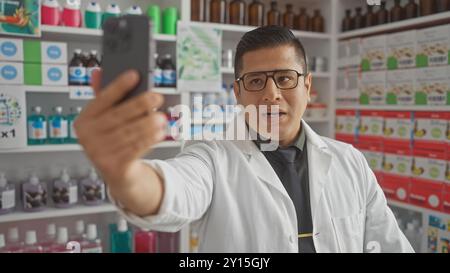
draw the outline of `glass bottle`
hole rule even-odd
[[[245,25],[246,19],[246,5],[245,1],[241,0],[232,0],[229,6],[229,12],[230,24]]]
[[[415,0],[409,0],[408,4],[405,7],[405,19],[410,19],[418,17],[418,6],[415,2]]]
[[[437,0],[436,5],[436,12],[444,12],[450,10],[450,0]]]
[[[400,4],[401,0],[396,0],[394,1],[394,5],[391,9],[390,14],[390,22],[394,22],[399,21],[404,19],[404,10],[401,6]]]
[[[437,9],[436,0],[420,0],[420,14],[421,16],[425,16],[430,15],[436,13]]]
[[[387,9],[386,8],[386,1],[381,1],[380,3],[380,7],[378,11],[377,12],[376,17],[377,15],[377,21],[378,25],[383,24],[384,24],[388,23],[389,19],[389,13]]]
[[[278,9],[278,4],[276,1],[272,1],[271,4],[271,9],[268,11],[267,16],[267,25],[277,25],[277,26],[281,25],[281,15]]]
[[[283,16],[283,26],[288,28],[290,29],[294,29],[294,23],[295,15],[293,11],[293,5],[291,4],[287,4],[286,7],[286,11]]]
[[[45,144],[47,140],[47,122],[46,118],[42,113],[42,109],[40,106],[36,106],[32,108],[32,113],[33,114],[28,117],[28,144],[31,145],[38,145]]]
[[[254,26],[260,26],[264,25],[264,16],[265,12],[264,9],[264,5],[261,1],[257,0],[253,0],[253,1],[249,6],[249,17],[248,15],[249,21],[249,25]]]
[[[362,8],[360,7],[358,7],[354,10],[356,10],[356,13],[354,17],[353,16],[354,29],[358,29],[366,27],[365,26],[364,16],[361,14]]]
[[[353,29],[351,14],[351,10],[349,9],[348,8],[345,12],[346,15],[342,21],[342,30],[343,32],[348,31]]]
[[[191,0],[191,21],[197,21],[201,22],[205,21],[205,0]]]
[[[296,16],[295,23],[295,28],[299,30],[305,31],[309,31],[310,29],[311,19],[307,13],[306,8],[302,7],[300,9],[300,13]]]
[[[68,124],[67,119],[62,113],[63,109],[59,106],[55,106],[53,110],[53,114],[48,118],[49,136],[49,142],[52,144],[61,144],[66,142],[67,141],[68,133]]]
[[[366,24],[365,22],[366,27],[369,27],[377,25],[377,18],[374,12],[373,11],[373,6],[369,5],[367,5],[367,12],[365,16],[365,18]]]
[[[314,10],[314,15],[312,19],[312,21],[311,28],[312,26],[312,31],[317,32],[324,32],[324,19],[322,15],[321,14],[319,9],[315,9],[317,10]]]
[[[209,21],[215,23],[222,23],[222,24],[226,23],[226,0],[211,0],[209,7]]]

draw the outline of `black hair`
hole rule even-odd
[[[305,74],[307,73],[306,54],[305,50],[302,44],[288,28],[277,26],[264,26],[255,29],[244,34],[237,46],[235,57],[235,78],[238,78],[243,68],[243,55],[248,52],[266,48],[272,48],[285,45],[289,45],[294,47],[296,51],[298,59],[302,67]]]

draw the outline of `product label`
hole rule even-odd
[[[103,251],[102,252],[102,248],[100,245],[99,247],[83,248],[81,252],[82,253],[102,253]]]
[[[86,68],[82,67],[70,67],[69,70],[69,80],[70,84],[86,84],[87,82],[87,75]]]
[[[7,41],[8,42],[4,42],[0,48],[1,53],[7,57],[13,57],[17,52],[17,48],[15,44]]]
[[[47,124],[45,120],[38,120],[34,121],[29,121],[28,124],[28,134],[29,139],[39,139],[39,140],[48,138],[47,137]]]
[[[59,59],[61,56],[61,49],[57,46],[49,46],[47,49],[47,56],[51,59]]]
[[[448,58],[450,50],[450,31],[448,25],[445,25],[421,30],[417,31],[417,55],[416,59],[418,67],[437,66],[444,65],[448,65]]]
[[[445,141],[446,133],[447,127],[446,129],[447,124],[446,120],[442,119],[443,120],[437,119],[416,119],[415,123],[414,134],[414,140],[424,140],[441,141]]]
[[[414,157],[412,168],[412,172],[413,176],[428,179],[437,181],[441,182],[445,180],[446,162],[447,161],[430,158],[422,157]]]
[[[18,73],[16,68],[14,66],[10,65],[5,65],[1,70],[1,74],[4,79],[8,80],[12,80],[16,78]]]
[[[360,135],[373,136],[378,136],[382,137],[383,135],[383,117],[373,116],[361,116],[361,125],[359,129],[359,133]]]
[[[163,80],[162,71],[161,69],[155,69],[155,71],[153,73],[154,80],[154,84],[157,86],[159,86],[163,84]]]
[[[68,127],[67,120],[59,119],[55,119],[51,121],[50,128],[50,137],[53,138],[67,138],[68,134]]]
[[[414,30],[412,31],[404,32],[392,34],[388,36],[387,44],[389,52],[388,57],[387,65],[390,70],[394,69],[411,68],[416,66],[415,62],[416,58],[415,47],[415,37],[416,31]]]
[[[403,139],[401,140],[409,141],[411,138],[411,136],[413,128],[413,124],[411,120],[409,119],[397,118],[399,119],[393,118],[386,118],[385,120],[384,135],[385,137],[390,138]]]
[[[356,130],[358,123],[356,116],[337,116],[336,131],[337,134],[343,134],[354,135],[356,132]]]
[[[9,191],[4,191],[1,196],[1,209],[7,209],[14,208],[15,204],[15,191],[13,190],[7,190]]]
[[[163,85],[175,85],[176,83],[176,74],[175,70],[164,70],[163,69],[162,74]]]
[[[393,105],[397,104],[402,105],[411,105],[415,103],[414,96],[415,93],[414,88],[414,82],[415,75],[414,70],[400,70],[396,71],[391,71],[387,73],[387,94],[386,98],[387,104],[391,104]]]
[[[77,202],[78,200],[78,187],[76,186],[73,186],[69,187],[69,203],[72,204]]]
[[[381,36],[377,36],[363,39],[362,43],[362,47],[363,55],[361,64],[363,72],[364,71],[382,70],[386,69],[386,34]]]
[[[448,103],[448,96],[450,99],[450,87],[448,71],[446,67],[441,67],[435,68],[416,69],[416,82],[417,80],[416,89],[416,104],[423,105],[444,105]]]
[[[61,80],[62,76],[62,71],[60,69],[53,67],[54,68],[50,68],[47,73],[47,76],[50,81],[57,82]]]
[[[394,174],[402,176],[410,176],[411,172],[411,168],[413,160],[412,156],[406,155],[400,155],[387,153],[384,155],[385,161],[384,159],[383,171],[387,173]]]
[[[386,103],[386,72],[367,72],[362,74],[361,82],[360,87],[360,104],[365,104],[382,105]]]

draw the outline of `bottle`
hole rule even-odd
[[[420,0],[420,14],[421,16],[425,16],[430,15],[436,13],[437,9],[436,8],[436,1],[434,0]]]
[[[4,173],[0,173],[0,215],[8,213],[12,211],[15,207],[15,188],[13,184],[8,183]]]
[[[401,6],[400,4],[401,0],[394,0],[394,5],[391,9],[390,14],[390,22],[394,22],[402,20],[404,20],[404,10]]]
[[[346,15],[342,21],[342,32],[348,31],[353,29],[353,24],[351,14],[351,10],[349,9],[348,8],[345,12]]]
[[[192,231],[190,235],[190,253],[198,253],[198,248],[199,240],[197,232]]]
[[[105,186],[102,180],[100,180],[95,170],[96,169],[91,168],[89,175],[81,181],[80,188],[81,195],[84,205],[98,205],[104,202],[105,198]]]
[[[364,17],[361,13],[362,10],[361,7],[358,7],[354,10],[356,10],[355,16],[353,17],[354,29],[358,29],[366,27],[365,26],[365,22]]]
[[[154,87],[159,87],[163,86],[163,78],[162,74],[161,63],[157,53],[154,54],[155,64],[155,68],[153,74]]]
[[[157,242],[156,243],[157,238],[156,233],[148,230],[146,229],[142,229],[138,231],[137,231],[134,236],[134,253],[155,253],[158,251],[156,250]]]
[[[8,239],[5,249],[6,247],[6,251],[12,253],[19,253],[23,252],[23,244],[20,240],[19,235],[19,231],[17,227],[13,227],[8,230]]]
[[[285,13],[283,15],[283,26],[288,28],[290,29],[294,29],[294,23],[295,15],[293,11],[293,5],[291,4],[287,4]]]
[[[131,253],[132,251],[132,236],[131,232],[128,228],[126,220],[120,217],[117,223],[117,230],[112,234],[111,249],[111,253]]]
[[[302,7],[300,8],[300,12],[296,17],[295,15],[295,20],[294,25],[295,29],[303,31],[310,31],[311,27],[310,25],[311,23],[311,19],[307,13],[306,8]]]
[[[135,5],[131,6],[125,11],[126,14],[131,15],[141,15],[143,14],[142,10],[139,6]]]
[[[205,0],[191,0],[191,21],[196,21],[201,22],[205,21]]]
[[[278,9],[278,3],[275,1],[271,1],[271,9],[268,11],[267,16],[267,25],[271,26],[273,25],[280,26],[281,24],[281,14]]]
[[[60,8],[61,8],[57,0],[45,0],[42,2],[41,9],[41,23],[44,25],[52,25],[56,26],[60,25],[61,21],[61,15]]]
[[[48,123],[49,121],[49,142],[52,144],[62,144],[66,142],[67,141],[68,133],[68,125],[67,118],[62,114],[63,110],[61,106],[57,106],[53,108],[53,114],[49,116]]]
[[[103,13],[102,18],[102,25],[108,18],[115,17],[119,17],[121,13],[121,11],[119,5],[115,4],[116,3],[112,3],[108,5],[105,12]]]
[[[82,18],[80,8],[80,1],[78,0],[66,0],[62,14],[62,23],[64,26],[73,27],[81,27],[82,25]]]
[[[76,134],[76,132],[74,126],[75,121],[81,113],[82,109],[81,107],[72,107],[71,110],[71,114],[67,116],[69,132],[67,142],[70,143],[77,143],[78,138]]]
[[[415,0],[409,0],[409,1],[405,7],[405,19],[410,19],[418,17],[418,6],[415,2]]]
[[[93,29],[98,29],[101,27],[102,17],[102,13],[100,5],[96,2],[90,2],[86,8],[84,15],[85,26],[88,28]]]
[[[46,118],[45,116],[41,114],[42,108],[39,106],[34,106],[36,107],[32,107],[32,113],[28,118],[28,145],[41,145],[46,143],[47,137],[47,123]]]
[[[47,187],[45,183],[41,183],[36,175],[32,174],[27,182],[22,184],[22,195],[24,210],[30,212],[43,210],[47,204]]]
[[[312,25],[311,23],[312,29],[312,31],[317,32],[324,32],[324,19],[322,15],[321,14],[319,9],[315,9],[317,10],[314,10],[314,15],[312,19]]]
[[[247,24],[246,23],[246,5],[245,1],[241,0],[232,0],[230,3],[229,8],[229,12],[230,24],[243,25]]]
[[[51,253],[52,252],[52,248],[54,245],[56,241],[56,225],[53,223],[51,223],[47,225],[46,233],[46,237],[44,241],[40,244],[42,246],[43,250],[43,252],[47,253]]]
[[[87,233],[86,240],[83,241],[81,245],[82,250],[80,251],[83,253],[101,253],[103,252],[103,248],[101,242],[102,241],[98,238],[97,231],[97,226],[94,224],[89,224],[87,227]]]
[[[176,130],[175,131],[176,127],[177,118],[173,116],[172,117],[172,113],[174,108],[172,107],[168,107],[166,111],[167,127],[166,135],[165,140],[168,141],[172,141],[178,138],[178,136]]]
[[[67,248],[67,244],[69,240],[68,237],[68,231],[67,227],[60,227],[59,226],[55,244],[53,246],[52,244],[51,251],[53,253],[69,253],[72,252],[68,249]]]
[[[215,23],[219,23],[223,24],[226,23],[226,4],[227,4],[225,0],[211,0],[209,4],[209,21]]]
[[[388,23],[389,19],[389,13],[387,9],[386,8],[386,1],[381,1],[380,3],[380,7],[376,14],[377,18],[377,22],[379,25]]]
[[[5,239],[4,234],[0,234],[0,253],[9,253],[9,252],[6,247]]]
[[[264,24],[264,14],[265,16],[264,4],[258,0],[253,0],[253,1],[249,6],[249,13],[248,17],[249,19],[249,25],[254,26],[263,26]]]
[[[25,242],[23,250],[24,253],[43,253],[43,248],[37,242],[37,238],[36,231],[34,230],[30,230],[26,232]]]
[[[74,55],[72,59],[69,64],[69,85],[85,85],[87,82],[87,75],[86,68],[82,59],[82,53],[81,49],[77,49],[74,51]]]
[[[178,251],[178,233],[162,232],[158,232],[158,253],[177,253]]]
[[[70,238],[71,241],[75,241],[81,243],[86,240],[85,227],[84,221],[82,220],[77,220],[75,226],[75,232]]]
[[[176,71],[175,66],[172,61],[172,58],[170,54],[166,54],[161,62],[162,76],[162,85],[165,87],[176,87]]]
[[[91,50],[88,58],[86,62],[86,71],[87,83],[89,86],[92,82],[92,76],[93,72],[100,69],[100,63],[97,56],[97,51],[95,50]]]
[[[55,180],[53,184],[53,191],[52,198],[56,208],[66,208],[72,206],[77,203],[78,199],[78,193],[77,180],[71,179],[66,169],[63,169],[62,173],[60,178]]]
[[[377,17],[375,13],[373,11],[373,6],[369,5],[367,5],[367,12],[365,16],[366,24],[365,22],[366,27],[369,27],[377,25]]]

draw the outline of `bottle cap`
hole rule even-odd
[[[37,240],[36,231],[32,230],[30,230],[26,232],[25,243],[27,245],[31,245],[36,244]]]
[[[90,2],[86,8],[87,11],[94,12],[101,12],[101,8],[99,4],[96,2]]]
[[[0,173],[0,187],[5,187],[7,184],[7,180],[4,173]]]
[[[119,232],[126,232],[128,230],[127,221],[125,219],[121,218],[120,217],[117,224],[117,228]]]
[[[94,168],[92,168],[90,169],[89,178],[93,181],[97,181],[98,179],[98,175]]]
[[[59,8],[59,4],[58,1],[54,0],[45,0],[42,5],[42,6],[54,8]]]
[[[135,5],[134,5],[130,7],[129,7],[126,12],[127,14],[134,15],[141,15],[142,13],[142,11],[140,7]]]
[[[89,224],[87,227],[87,239],[89,240],[93,240],[97,239],[97,226],[94,224]]]
[[[47,225],[47,230],[46,232],[48,236],[55,236],[56,234],[56,225],[53,223]]]
[[[36,106],[31,109],[35,112],[35,113],[40,114],[42,110],[43,109],[39,106]]]
[[[70,181],[70,177],[66,169],[63,169],[62,173],[60,178],[62,182],[67,183]]]
[[[57,241],[56,239],[57,244],[66,244],[68,241],[68,231],[67,227],[60,227],[58,228]]]
[[[59,114],[61,114],[63,110],[64,109],[60,106],[56,106],[55,108],[54,106],[54,111]]]
[[[70,9],[76,10],[80,9],[80,1],[78,0],[66,0],[66,2],[64,6],[65,8]]]
[[[114,14],[120,14],[120,8],[117,4],[111,3],[113,4],[108,5],[106,11],[107,13]]]
[[[98,52],[96,51],[98,50],[92,50],[91,49],[90,54],[96,56]]]
[[[82,50],[80,49],[76,49],[75,48],[74,53],[78,55],[81,54]]]
[[[32,174],[30,177],[29,181],[32,185],[36,185],[35,186],[39,184],[39,181],[40,183],[38,176],[37,178],[36,174]]]
[[[18,242],[19,240],[19,231],[17,227],[13,227],[8,230],[8,240],[11,242]]]

